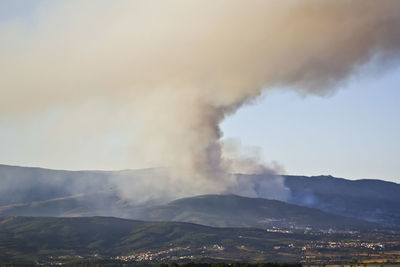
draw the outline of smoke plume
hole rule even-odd
[[[400,1],[394,0],[325,1],[311,0],[264,1],[224,0],[164,0],[122,1],[42,1],[29,22],[16,19],[0,22],[0,116],[4,117],[43,112],[60,106],[69,111],[54,127],[64,135],[87,131],[89,138],[108,127],[113,127],[114,120],[121,120],[122,125],[130,125],[133,130],[125,149],[136,150],[132,159],[156,166],[169,166],[171,179],[159,186],[161,191],[171,186],[181,195],[206,192],[241,191],[242,187],[230,173],[235,161],[244,163],[242,159],[227,158],[223,154],[219,124],[228,116],[266,90],[279,86],[305,94],[329,95],[358,68],[374,59],[377,64],[387,65],[398,58],[400,50]],[[95,124],[92,120],[93,113],[97,114],[105,104],[108,112]],[[92,103],[100,103],[98,110],[86,109]],[[128,195],[133,189],[128,186],[123,186]],[[266,172],[275,172],[267,167]]]

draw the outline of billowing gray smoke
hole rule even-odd
[[[110,127],[120,118],[117,114],[124,114],[121,124],[130,125],[131,137],[125,148],[134,151],[130,156],[133,165],[169,166],[169,178],[155,184],[143,181],[155,193],[174,194],[178,196],[209,192],[240,191],[250,195],[255,194],[251,184],[237,183],[236,178],[226,174],[236,169],[246,161],[224,156],[220,139],[222,135],[219,125],[223,119],[259,95],[264,90],[278,86],[306,94],[326,95],[332,93],[339,83],[372,58],[377,64],[386,65],[398,59],[400,48],[400,1],[394,0],[325,1],[309,0],[266,1],[224,0],[162,0],[127,1],[43,1],[29,25],[16,20],[0,23],[0,89],[0,116],[20,116],[25,113],[41,112],[58,106],[68,110],[46,140],[50,142],[54,136],[74,136],[77,132],[90,138]],[[121,187],[124,195],[133,196],[140,185],[133,183]],[[61,150],[74,142],[74,138],[65,138],[59,145]],[[100,121],[92,120],[106,105],[107,110]]]

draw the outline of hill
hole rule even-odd
[[[250,198],[233,195],[206,195],[180,199],[160,205],[132,206],[120,201],[115,192],[110,191],[90,194],[73,196],[29,203],[11,205],[0,207],[0,216],[51,216],[66,217],[89,216],[114,216],[124,218],[152,221],[167,221],[188,222],[217,227],[247,227],[262,228],[273,227],[283,229],[303,229],[310,228],[316,230],[341,229],[357,229],[376,228],[378,225],[357,219],[331,214],[315,209],[288,204],[280,201],[257,198]]]
[[[287,202],[303,206],[315,208],[331,213],[343,215],[379,223],[389,226],[400,226],[400,185],[396,183],[379,180],[364,179],[362,180],[350,180],[328,176],[316,176],[312,177],[296,176],[285,176],[285,186],[289,188],[291,192]]]
[[[304,228],[323,229],[358,229],[373,228],[377,225],[360,220],[331,214],[315,209],[288,204],[281,201],[258,198],[250,198],[233,195],[203,195],[195,197],[179,199],[163,205],[154,206],[143,208],[136,217],[145,220],[170,221],[177,221],[190,222],[204,225],[220,227],[252,227],[261,228],[272,227],[289,229],[293,228],[306,229]]]
[[[297,231],[266,231],[261,229],[243,228],[215,228],[188,223],[168,222],[148,222],[106,217],[55,218],[51,217],[8,217],[0,219],[0,262],[4,263],[11,262],[16,263],[57,264],[90,259],[137,262],[160,261],[164,262],[179,261],[210,261],[279,262],[305,262],[310,255],[316,262],[323,260],[333,262],[348,262],[355,257],[368,257],[375,253],[377,257],[394,255],[400,246],[399,233],[391,232],[387,234],[372,231],[352,233],[305,233]],[[381,253],[383,247],[385,254]]]
[[[117,171],[64,171],[0,165],[0,216],[18,215],[41,216],[92,216],[96,215],[132,218],[140,218],[140,210],[120,198],[119,188],[116,184],[123,184],[127,183],[140,186],[143,181],[159,176],[158,169],[152,169]],[[327,176],[306,177],[302,176],[282,176],[284,185],[288,192],[285,202],[299,206],[314,208],[333,214],[365,220],[392,227],[400,227],[400,184],[378,180],[349,180]],[[270,179],[269,175],[238,175],[237,179],[244,183],[250,179],[256,188],[258,183],[264,184],[266,179]],[[157,210],[166,208],[159,207],[150,213],[156,220]],[[268,198],[268,194],[261,192],[264,197]],[[228,224],[222,220],[219,225]],[[181,218],[189,217],[182,213]],[[156,203],[161,204],[157,199]],[[160,215],[164,216],[161,211]]]
[[[49,261],[54,258],[64,259],[95,258],[114,258],[118,256],[140,255],[149,251],[168,251],[163,254],[195,256],[196,258],[221,257],[232,260],[237,259],[244,260],[255,259],[262,256],[259,250],[273,250],[272,246],[281,244],[286,246],[291,242],[286,234],[270,233],[262,230],[233,228],[215,228],[186,223],[164,222],[146,222],[104,217],[59,218],[37,217],[8,217],[0,220],[0,261],[5,262],[9,261],[18,262],[41,261]],[[272,257],[271,259],[279,260],[279,257]],[[238,249],[241,245],[247,249]],[[291,256],[286,259],[295,260]]]

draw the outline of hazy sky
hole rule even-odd
[[[400,182],[400,67],[395,65],[387,71],[371,76],[362,72],[354,75],[333,94],[325,97],[310,95],[304,96],[289,90],[273,90],[266,93],[252,104],[244,106],[222,123],[223,138],[240,142],[243,148],[259,155],[262,160],[268,162],[275,161],[285,169],[287,174],[312,175],[328,174],[348,178],[376,178]],[[127,115],[123,110],[111,111],[117,114],[114,120],[98,131],[71,134],[63,137],[58,127],[63,120],[66,106],[54,106],[27,114],[0,117],[0,163],[16,165],[69,169],[118,169],[142,167],[150,167],[132,164],[131,158],[132,148],[127,145],[136,128],[123,122]],[[0,0],[0,23],[14,21],[34,24],[33,10],[38,2],[30,1]],[[83,109],[91,110],[93,104],[97,110],[103,110],[104,114],[96,113],[91,118],[94,125],[108,115],[112,108],[95,102],[87,104]],[[80,113],[72,116],[79,125]],[[380,68],[371,63],[367,68]],[[52,138],[48,140],[49,132],[54,134]],[[65,146],[64,142],[72,145]]]

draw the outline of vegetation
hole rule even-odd
[[[230,263],[218,262],[211,263],[203,262],[173,263],[160,263],[162,264],[152,263],[154,264],[148,263],[145,264],[141,263],[121,263],[113,261],[90,261],[86,262],[78,262],[70,263],[63,265],[66,267],[143,267],[192,267],[302,267],[302,265],[297,263],[291,264],[293,263],[248,263],[234,262]],[[31,264],[1,264],[0,267],[25,267],[36,266]],[[42,265],[43,267],[47,267],[47,265]]]
[[[147,207],[139,213],[138,219],[164,221],[177,221],[190,222],[205,225],[219,227],[254,227],[259,228],[272,227],[289,228],[293,227],[300,228],[305,228],[309,227],[321,229],[327,229],[331,228],[342,229],[356,229],[375,228],[376,224],[371,223],[352,218],[330,214],[317,209],[302,207],[275,200],[271,200],[260,198],[251,198],[234,195],[203,195],[201,196],[179,199],[163,205]]]
[[[356,258],[361,263],[363,259],[378,260],[384,258],[394,262],[399,261],[400,239],[400,233],[392,231],[388,233],[370,231],[363,233],[330,233],[294,231],[268,231],[260,229],[248,228],[215,228],[188,223],[166,222],[145,222],[106,217],[74,218],[34,217],[9,217],[0,219],[0,262],[9,263],[38,263],[42,265],[65,263],[93,260],[111,260],[128,264],[133,263],[208,261],[286,262],[321,263],[349,262]]]

